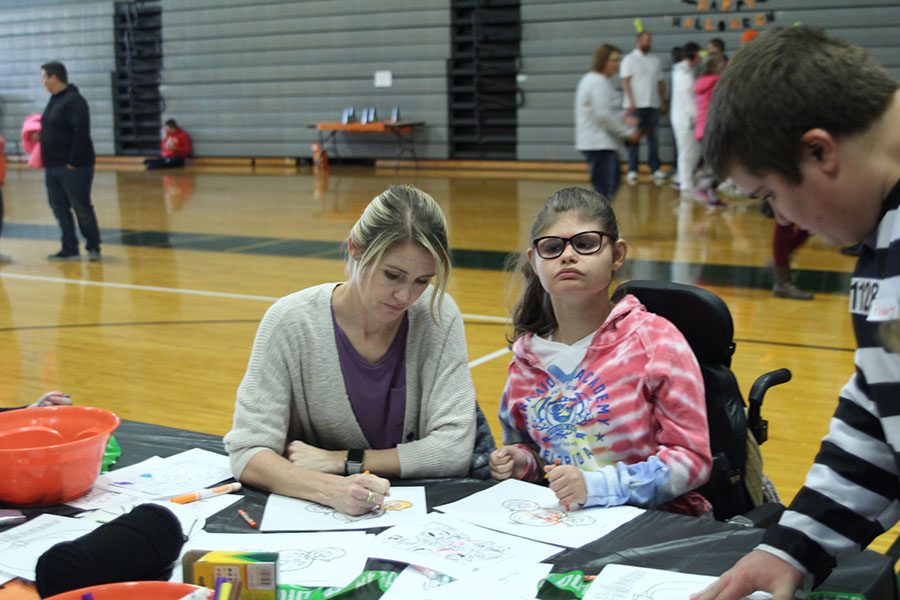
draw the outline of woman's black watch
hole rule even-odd
[[[364,451],[363,449],[351,449],[347,451],[347,456],[345,460],[345,475],[359,474],[363,471]]]

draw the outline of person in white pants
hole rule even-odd
[[[673,67],[670,118],[678,155],[679,188],[683,195],[690,195],[695,185],[695,172],[700,160],[701,152],[699,143],[694,134],[694,126],[697,115],[697,110],[694,92],[695,82],[694,70],[700,59],[700,46],[693,42],[689,42],[683,46],[683,59]]]

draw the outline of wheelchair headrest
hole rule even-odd
[[[614,294],[613,299],[618,300],[626,294],[631,294],[637,297],[647,310],[665,318],[674,324],[684,336],[692,348],[699,363],[712,363],[730,366],[734,348],[733,336],[734,330],[732,318],[728,307],[718,296],[707,290],[689,285],[671,282],[644,280],[634,280],[620,284]]]

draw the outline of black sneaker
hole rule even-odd
[[[91,262],[99,262],[103,259],[99,250],[92,250],[88,252],[88,260]]]
[[[47,259],[52,262],[71,261],[80,261],[80,253],[76,252],[72,253],[61,251],[54,254],[48,255]]]

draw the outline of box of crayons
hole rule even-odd
[[[183,561],[183,581],[217,590],[216,600],[277,600],[277,564],[278,554],[273,552],[192,550],[185,554]],[[232,585],[223,586],[224,581]]]

